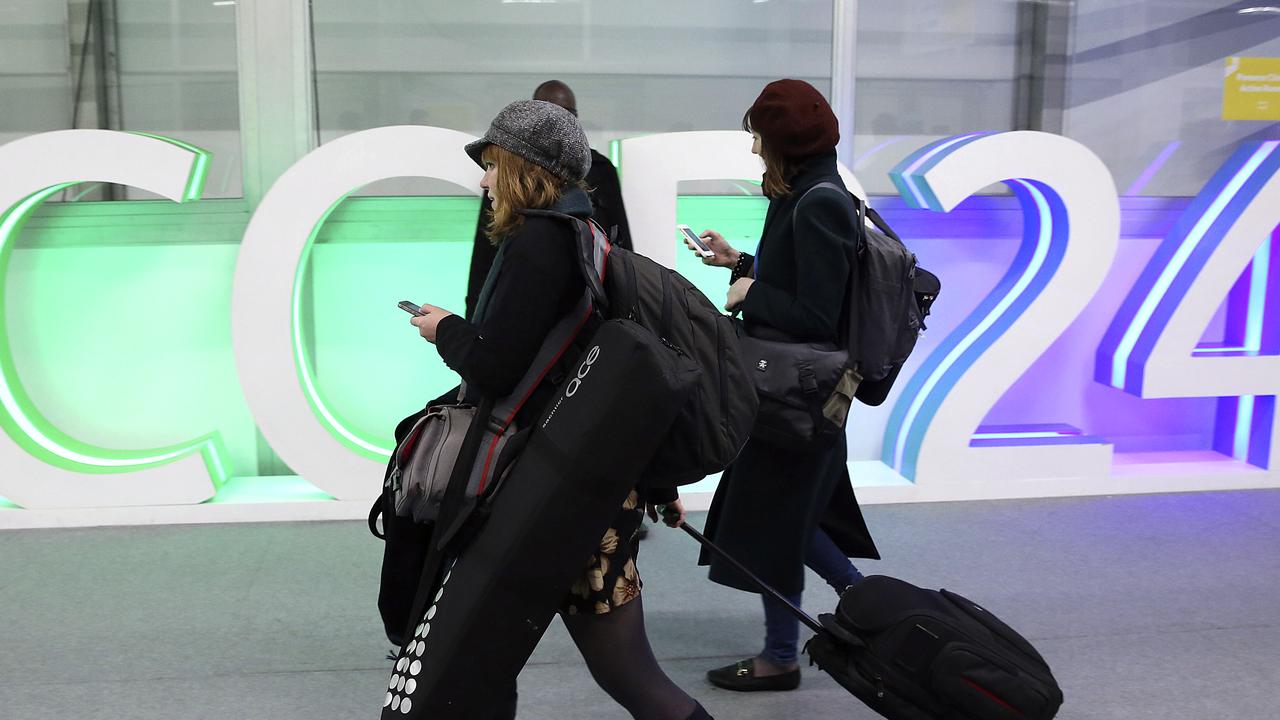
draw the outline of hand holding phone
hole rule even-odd
[[[440,323],[454,314],[442,308],[425,303],[420,306],[408,301],[401,301],[397,306],[414,316],[410,320],[410,324],[417,328],[423,338],[432,343],[436,343],[438,327]]]
[[[677,228],[688,245],[704,258],[711,258],[715,256],[715,252],[708,246],[704,240],[687,225],[682,224],[678,224]]]
[[[403,300],[398,303],[398,307],[414,316],[421,317],[426,314],[420,307],[419,305],[407,300]]]

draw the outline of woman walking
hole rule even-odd
[[[754,136],[753,150],[764,162],[763,193],[770,199],[757,257],[735,250],[714,230],[701,234],[715,254],[702,262],[732,269],[726,310],[740,310],[748,328],[764,326],[797,342],[828,342],[836,340],[849,274],[849,248],[854,238],[855,207],[836,169],[837,121],[826,100],[812,85],[794,79],[771,82],[744,115],[743,128]],[[799,607],[807,563],[838,593],[862,577],[848,557],[879,557],[854,497],[846,465],[846,440],[842,434],[832,445],[807,452],[777,446],[752,438],[719,482],[707,521],[706,535]],[[739,691],[790,690],[799,686],[799,622],[778,602],[763,595],[766,633],[762,651],[754,657],[708,672],[709,681],[722,688]],[[728,564],[704,551],[701,563],[710,565],[711,581],[756,593],[748,580]],[[821,182],[837,186],[815,188]]]
[[[522,214],[528,210],[548,209],[586,221],[593,210],[582,183],[590,164],[590,148],[577,118],[550,102],[527,100],[510,104],[495,119],[483,138],[466,146],[467,152],[485,171],[481,184],[493,203],[488,236],[499,247],[470,321],[431,305],[422,305],[426,315],[412,319],[423,338],[435,344],[442,359],[466,381],[469,401],[507,396],[527,371],[552,327],[572,309],[585,290],[575,256],[576,231],[569,223],[557,218]],[[674,488],[638,488],[629,494],[594,553],[584,561],[582,574],[559,609],[569,632],[597,683],[635,718],[643,720],[704,720],[711,716],[666,676],[654,657],[646,635],[635,559],[638,548],[635,535],[647,505],[667,504],[672,524],[684,515]],[[555,388],[545,382],[517,415],[516,424],[522,427],[541,415]],[[515,678],[509,694],[499,702],[494,718],[515,717]]]

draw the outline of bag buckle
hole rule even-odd
[[[863,378],[854,368],[847,368],[842,375],[831,395],[823,405],[822,414],[829,421],[840,427],[845,425],[849,411],[858,388]]]
[[[809,395],[815,394],[818,390],[818,383],[815,373],[809,368],[800,369],[799,376],[799,384],[801,389],[804,394]]]

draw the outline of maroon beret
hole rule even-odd
[[[826,99],[810,84],[801,80],[783,79],[769,83],[748,110],[748,117],[751,129],[758,133],[770,150],[788,158],[803,158],[833,150],[839,139],[838,121]]]

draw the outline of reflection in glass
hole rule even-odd
[[[0,5],[0,89],[4,110],[0,115],[0,144],[35,133],[74,128],[93,128],[138,131],[176,138],[212,151],[213,159],[204,197],[240,197],[241,183],[235,5],[177,0],[8,0]],[[150,197],[136,190],[102,185],[80,185],[62,194],[60,200],[94,200]]]

